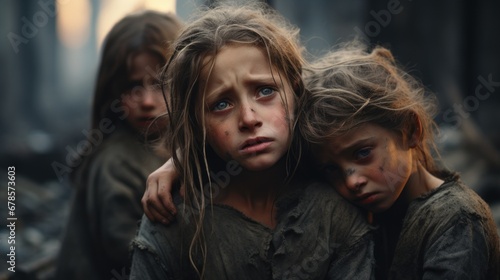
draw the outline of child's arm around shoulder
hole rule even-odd
[[[149,175],[146,184],[146,189],[142,198],[141,201],[145,215],[153,222],[160,222],[164,224],[168,224],[174,220],[177,211],[172,198],[173,185],[179,176],[176,170],[172,159],[169,159],[166,163]]]

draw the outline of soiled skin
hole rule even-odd
[[[379,213],[387,210],[393,206],[395,202],[407,204],[418,197],[441,185],[443,181],[425,170],[423,166],[417,162],[414,150],[419,136],[416,132],[406,141],[397,133],[374,123],[364,123],[342,135],[333,137],[321,144],[321,149],[316,149],[315,153],[325,177],[329,182],[342,196],[356,205],[374,213]]]
[[[500,261],[500,248],[497,232],[488,205],[473,191],[462,183],[456,175],[444,174],[445,183],[434,190],[416,199],[407,206],[401,207],[397,205],[387,212],[376,215],[375,220],[380,224],[381,234],[385,235],[377,245],[377,250],[382,256],[377,259],[378,275],[382,275],[381,279],[448,279],[498,279],[500,275],[497,265]],[[168,163],[150,175],[149,179],[174,178],[175,171],[169,168]],[[388,244],[382,240],[394,240],[393,244]],[[390,263],[391,259],[395,260],[391,267]],[[394,215],[398,210],[402,213]],[[472,248],[467,251],[462,248]],[[399,236],[401,241],[396,243]],[[394,219],[395,215],[400,218]]]
[[[287,156],[292,138],[289,112],[293,112],[295,96],[289,81],[277,79],[278,75],[270,65],[266,52],[252,44],[229,44],[219,50],[213,61],[213,71],[210,77],[203,70],[200,76],[201,80],[207,79],[206,88],[197,96],[207,109],[203,111],[207,130],[206,138],[211,150],[227,165],[233,161],[239,165],[241,170],[232,176],[224,187],[202,186],[208,197],[206,208],[181,211],[185,207],[178,204],[179,213],[175,222],[165,227],[143,218],[137,238],[133,242],[133,260],[131,278],[150,279],[196,279],[196,268],[204,272],[204,279],[285,279],[294,278],[317,279],[370,279],[373,275],[374,258],[373,253],[372,227],[367,223],[364,213],[343,199],[329,186],[304,181],[298,171],[285,182],[287,174]],[[196,195],[195,186],[188,186],[189,202]],[[212,177],[221,170],[211,168],[207,175]],[[194,237],[204,238],[200,243],[192,244]],[[197,221],[198,214],[202,217],[201,226]],[[176,119],[175,113],[170,115],[172,121]],[[201,205],[196,201],[188,206]],[[199,231],[203,232],[198,236],[194,235]],[[214,189],[220,190],[216,196]],[[194,150],[184,151],[189,154]]]

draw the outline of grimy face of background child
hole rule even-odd
[[[293,116],[287,116],[287,112],[292,115],[294,106],[292,89],[288,81],[281,82],[278,71],[271,71],[269,61],[262,49],[249,45],[242,44],[240,45],[227,45],[221,49],[214,59],[214,64],[210,74],[210,67],[205,67],[202,71],[202,84],[208,78],[205,90],[205,117],[208,142],[217,154],[226,161],[234,159],[245,169],[255,171],[263,170],[271,167],[279,161],[287,151],[291,140],[289,118],[293,120]],[[206,57],[205,62],[210,60],[214,57]],[[288,107],[288,111],[284,108],[286,103]],[[199,96],[204,96],[201,92]]]
[[[155,71],[160,64],[160,59],[156,56],[147,52],[140,52],[132,57],[128,80],[129,84],[125,93],[122,94],[122,105],[126,108],[128,113],[126,119],[127,121],[134,129],[143,134],[153,134],[158,133],[160,129],[164,129],[165,124],[160,121],[153,122],[155,118],[165,113],[166,109],[166,105],[163,97],[161,88],[158,83],[155,76]]]
[[[343,135],[327,141],[315,154],[321,164],[326,178],[343,197],[366,209],[376,213],[389,209],[400,196],[407,183],[411,173],[413,160],[411,149],[403,144],[399,135],[382,127],[372,124],[364,124]]]

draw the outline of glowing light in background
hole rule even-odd
[[[78,48],[83,46],[89,38],[90,33],[91,5],[89,0],[73,0],[69,1],[55,1],[57,6],[57,30],[61,43],[68,48]]]
[[[171,12],[175,13],[176,9],[176,1],[174,0],[144,0],[145,8],[165,12]]]
[[[115,23],[127,14],[138,10],[149,9],[164,12],[171,12],[175,13],[176,9],[176,0],[134,0],[130,1],[114,0],[108,0],[103,3],[100,9],[97,22],[97,48],[99,49],[106,35]]]

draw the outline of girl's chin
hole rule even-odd
[[[268,170],[273,167],[274,167],[274,164],[269,164],[253,165],[249,165],[241,164],[242,168],[247,172],[251,172],[249,173],[256,172],[260,172]]]

